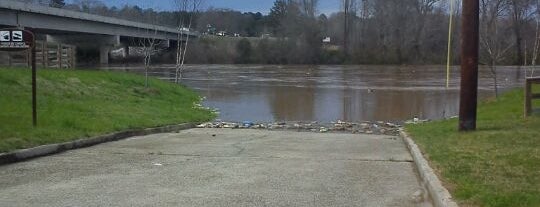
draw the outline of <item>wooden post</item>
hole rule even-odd
[[[59,44],[57,46],[57,54],[58,68],[61,69],[62,69],[62,46],[63,45]]]
[[[535,77],[533,78],[526,78],[525,93],[525,111],[524,115],[525,117],[530,116],[532,115],[533,111],[532,101],[535,99],[540,99],[540,93],[533,93],[532,89],[532,85],[535,84],[540,84],[540,77]]]
[[[73,56],[74,52],[74,47],[72,46],[70,46],[69,54],[70,64],[70,68],[74,68],[74,60]]]
[[[525,117],[530,116],[532,113],[532,85],[531,81],[528,80],[530,79],[526,79],[525,92],[525,114],[524,112]]]
[[[33,33],[32,36],[32,42],[33,40],[31,47],[31,59],[32,79],[32,105],[33,111],[32,109],[33,125],[35,127],[37,127],[37,86],[36,57],[36,50],[35,37]]]
[[[37,90],[37,86],[36,79],[37,81],[36,62],[36,46],[35,36],[32,30],[24,30],[20,28],[14,28],[16,29],[8,28],[0,30],[4,31],[8,31],[3,35],[14,37],[7,39],[7,44],[2,44],[2,48],[0,50],[10,52],[14,51],[18,51],[21,56],[26,56],[26,61],[31,61],[28,63],[31,67],[32,78],[32,123],[35,128],[37,125],[37,96],[36,94]],[[12,62],[11,57],[9,57],[9,63],[11,67]]]
[[[44,61],[44,66],[45,68],[49,67],[49,59],[48,55],[49,51],[47,42],[44,42],[43,45]]]
[[[46,42],[41,42],[41,49],[42,55],[41,53],[42,59],[42,67],[45,67],[43,68],[47,67],[46,60]]]
[[[7,52],[8,62],[8,66],[11,67],[12,67],[12,61],[11,52]]]
[[[31,67],[32,55],[32,51],[26,51],[26,57],[27,67]]]
[[[71,58],[72,62],[71,60],[72,63],[71,68],[73,68],[73,70],[76,66],[76,46],[71,46]]]

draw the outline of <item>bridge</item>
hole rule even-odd
[[[105,64],[109,62],[109,53],[113,48],[124,47],[125,55],[129,55],[129,46],[136,46],[140,39],[149,38],[154,38],[159,39],[162,47],[174,46],[180,33],[180,41],[184,41],[188,36],[193,37],[199,36],[196,32],[181,31],[175,28],[166,27],[124,20],[62,9],[43,6],[26,3],[7,0],[0,0],[0,28],[5,27],[22,27],[32,29],[36,34],[37,39],[42,41],[63,44],[69,44],[74,45],[78,48],[100,49],[100,63]]]

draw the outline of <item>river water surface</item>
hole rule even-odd
[[[262,122],[285,121],[312,121],[329,122],[339,120],[356,122],[363,121],[401,121],[411,119],[415,116],[422,119],[439,119],[457,115],[459,99],[459,67],[452,68],[450,87],[446,89],[446,71],[445,66],[289,66],[264,65],[189,65],[184,75],[183,83],[199,92],[205,99],[204,106],[220,109],[219,119],[226,121],[247,121]],[[504,90],[522,86],[525,70],[514,67],[498,67],[499,86]],[[481,98],[493,97],[493,80],[488,68],[480,68],[479,88]],[[152,68],[151,75],[163,79],[173,81],[174,65],[159,65]],[[106,66],[102,70],[114,70],[143,73],[142,66]]]

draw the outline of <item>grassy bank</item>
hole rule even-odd
[[[149,90],[144,87],[144,77],[125,73],[100,72],[92,71],[80,71],[38,70],[38,123],[39,127],[34,129],[31,125],[31,72],[27,69],[0,69],[0,152],[4,152],[46,144],[62,142],[121,130],[151,127],[179,123],[204,121],[212,119],[214,115],[210,111],[196,108],[193,104],[199,101],[199,97],[195,92],[183,87],[151,78]]]
[[[523,90],[516,90],[504,94],[498,101],[492,100],[485,101],[479,105],[478,131],[469,133],[457,133],[457,119],[429,123],[418,125],[408,125],[407,129],[440,175],[455,198],[464,206],[540,206],[540,119],[538,115],[525,119],[523,117]],[[535,106],[540,106],[536,101]]]

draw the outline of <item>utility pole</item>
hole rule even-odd
[[[459,126],[459,131],[471,131],[476,130],[477,110],[478,78],[479,28],[479,0],[463,0],[461,46],[461,80]]]

